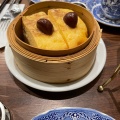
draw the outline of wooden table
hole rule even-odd
[[[120,120],[120,75],[119,75],[105,88],[104,92],[100,93],[97,90],[98,85],[102,84],[103,82],[111,76],[117,66],[120,62],[120,28],[115,28],[100,24],[101,29],[103,29],[102,38],[105,43],[107,51],[107,57],[105,65],[102,71],[94,81],[84,87],[74,90],[66,92],[54,92],[47,92],[34,89],[27,86],[20,82],[11,74],[6,65],[5,61],[4,52],[4,48],[0,50],[0,101],[1,101],[9,108],[12,115],[13,120],[29,120],[40,113],[44,112],[50,109],[61,107],[82,107],[95,109],[105,113],[113,117],[117,120]],[[29,0],[23,0],[22,3],[26,4],[26,8],[29,4]],[[2,0],[0,0],[1,3]]]

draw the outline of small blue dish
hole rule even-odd
[[[101,3],[101,0],[66,0],[64,1],[73,3],[74,2],[78,2],[79,3],[80,2],[86,4],[87,8],[91,11],[93,7],[94,6]]]
[[[66,1],[66,2],[82,2],[82,3],[86,3],[87,0],[56,0],[56,1]],[[31,0],[33,3],[38,3],[38,2],[45,1],[45,0]],[[46,0],[46,1],[48,1]]]
[[[70,2],[79,2],[86,3],[86,0],[65,0],[63,1]]]
[[[78,108],[74,107],[73,108],[71,107],[64,107],[62,108],[54,109],[46,112],[46,113],[41,114],[33,118],[32,120],[115,120],[115,119],[103,113],[93,109],[87,108],[80,108],[76,107]]]
[[[34,3],[37,3],[41,1],[42,0],[30,0]]]
[[[104,15],[108,18],[114,20],[120,20],[120,0],[101,0],[101,4]]]
[[[114,27],[120,27],[120,20],[112,20],[105,17],[101,7],[101,4],[99,4],[95,5],[92,9],[92,11],[91,11],[97,21],[103,24]]]

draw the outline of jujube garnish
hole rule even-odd
[[[77,24],[78,18],[77,14],[74,12],[70,12],[66,14],[63,19],[64,21],[69,27],[74,28],[75,28]]]
[[[38,20],[37,23],[37,28],[42,32],[45,34],[50,35],[53,33],[53,26],[51,22],[47,19],[43,18],[42,18]]]

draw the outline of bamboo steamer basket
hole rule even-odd
[[[94,63],[96,55],[96,50],[99,43],[99,41],[101,37],[101,31],[99,26],[95,19],[94,21],[94,25],[93,34],[89,44],[82,50],[81,50],[70,55],[61,56],[55,57],[51,56],[45,56],[37,54],[26,49],[17,42],[16,39],[14,29],[15,31],[14,27],[19,18],[19,15],[10,25],[7,32],[9,44],[12,50],[14,56],[15,62],[20,70],[27,75],[36,80],[49,83],[64,83],[74,81],[82,77],[88,73],[91,69]]]
[[[79,51],[83,49],[88,45],[91,40],[93,35],[94,26],[95,22],[94,24],[94,19],[90,12],[84,8],[77,5],[65,2],[49,1],[45,2],[42,2],[32,5],[26,9],[26,10],[19,15],[18,20],[16,20],[16,23],[14,23],[15,28],[14,33],[15,31],[15,36],[16,40],[20,46],[21,46],[27,50],[37,54],[48,56],[55,56],[53,57],[58,56],[69,55]],[[30,45],[25,42],[24,43],[24,38],[22,32],[23,34],[22,27],[22,16],[25,16],[33,14],[37,12],[43,11],[47,13],[48,9],[55,8],[66,8],[67,5],[67,9],[71,9],[77,13],[80,18],[84,21],[87,26],[88,32],[88,36],[89,36],[86,42],[85,42],[78,46],[77,47],[66,50],[45,50],[38,48],[35,47]]]

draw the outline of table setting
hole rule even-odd
[[[12,23],[12,21],[16,15],[20,13],[22,10],[23,12],[23,10],[25,6],[26,5],[22,4],[16,5],[19,3],[17,2],[21,2],[19,0],[15,2],[17,3],[13,4],[15,1],[13,0],[10,4],[6,4],[6,5],[2,11],[1,12],[0,17],[1,21],[0,26],[1,26],[0,30],[0,34],[2,37],[0,41],[0,48],[5,47],[6,43],[7,45],[6,31],[7,28],[10,23],[11,21]],[[10,16],[10,20],[6,21],[8,18],[7,18],[3,15],[8,11],[6,10],[10,10],[8,9],[12,10],[12,16]],[[7,17],[9,17],[8,14]],[[16,9],[16,13],[15,11]],[[3,39],[5,40],[2,40]]]
[[[120,72],[120,20],[119,11],[120,7],[119,0],[63,0],[51,0],[0,0],[1,5],[0,8],[0,70],[1,68],[0,77],[1,82],[0,87],[0,120],[119,120],[120,116],[120,78],[119,80]],[[86,43],[88,47],[85,47],[75,53],[70,51],[69,55],[66,55],[66,51],[64,50],[65,53],[58,52],[53,53],[48,51],[40,51],[36,52],[37,49],[32,46],[28,45],[22,41],[23,37],[21,26],[21,16],[33,14],[40,9],[47,10],[48,8],[61,7],[76,10],[80,16],[85,22],[88,27],[90,43]],[[6,17],[5,13],[10,13],[10,15]],[[86,74],[84,69],[88,69]],[[82,16],[83,14],[87,14],[86,16]],[[86,68],[88,64],[90,68]],[[84,12],[81,15],[80,11]],[[53,56],[58,53],[58,56]],[[63,83],[58,81],[63,80]],[[91,23],[95,21],[95,24]],[[62,53],[62,57],[59,55]],[[78,76],[76,81],[76,76]],[[75,73],[78,72],[79,74]]]

